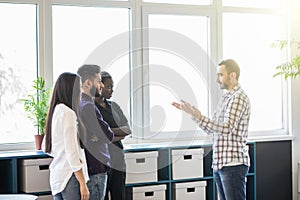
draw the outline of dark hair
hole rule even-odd
[[[101,71],[101,77],[102,83],[104,83],[106,79],[112,79],[112,76],[106,71]]]
[[[51,125],[52,123],[52,119],[55,107],[59,104],[62,103],[64,104],[74,111],[77,115],[78,117],[78,110],[81,92],[80,83],[80,78],[78,75],[71,73],[66,72],[61,74],[58,78],[56,82],[53,90],[49,108],[46,121],[46,126],[45,151],[46,153],[50,153],[52,149],[52,132],[51,134],[52,129]],[[79,131],[82,127],[81,126],[80,120],[78,123],[79,127]]]
[[[228,60],[224,60],[219,63],[219,67],[220,65],[224,65],[225,66],[228,73],[230,73],[235,72],[236,74],[236,78],[238,81],[240,74],[240,68],[238,64],[232,59],[226,59]]]
[[[82,82],[85,82],[87,79],[92,80],[94,79],[96,74],[100,73],[101,69],[100,66],[96,65],[89,64],[85,64],[80,67],[79,68],[77,72],[81,77]]]

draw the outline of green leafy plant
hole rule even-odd
[[[24,103],[24,108],[25,110],[28,114],[28,118],[32,119],[33,121],[34,126],[38,128],[38,135],[44,135],[45,131],[47,113],[49,105],[50,92],[50,88],[46,88],[44,79],[41,77],[37,77],[33,82],[32,86],[36,92],[32,94],[28,94],[26,98],[25,99],[21,99]]]
[[[288,61],[277,66],[276,69],[277,72],[273,75],[273,77],[280,76],[284,76],[285,79],[289,78],[287,77],[295,78],[300,75],[300,55],[295,55],[297,56],[293,57],[291,61]],[[278,48],[282,51],[288,47],[289,46],[297,45],[296,46],[297,50],[300,50],[300,42],[298,41],[290,41],[290,42],[286,40],[278,40],[272,44],[273,47]]]

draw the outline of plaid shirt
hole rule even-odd
[[[194,119],[198,124],[200,128],[204,130],[208,134],[213,134],[213,162],[212,164],[214,171],[220,170],[224,166],[233,162],[238,163],[244,164],[250,167],[250,161],[248,151],[247,143],[248,131],[248,127],[250,116],[250,102],[247,96],[242,89],[239,84],[234,87],[232,91],[228,91],[223,95],[221,100],[218,105],[217,109],[213,115],[212,119],[211,119],[203,115],[200,119]]]

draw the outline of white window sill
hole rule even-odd
[[[0,144],[0,152],[3,151],[9,151],[26,150],[35,150],[35,146],[34,142],[30,142],[26,143],[18,143]]]
[[[158,136],[146,139],[129,137],[123,141],[125,148],[129,149],[138,148],[152,147],[159,148],[174,146],[187,146],[204,145],[208,145],[212,144],[212,138],[203,134],[186,134],[188,133],[181,134],[177,134],[176,137],[170,137],[171,132],[159,137]],[[269,142],[276,141],[295,140],[295,136],[287,135],[275,135],[265,136],[267,135],[261,136],[255,135],[248,138],[249,142]],[[3,144],[0,145],[0,152],[7,151],[31,150],[35,150],[34,141],[30,143]]]
[[[196,134],[192,136],[194,137],[189,137],[186,134],[184,138],[181,134],[181,136],[174,137],[167,137],[171,135],[168,132],[167,134],[163,134],[163,136],[158,136],[146,139],[129,137],[125,139],[123,143],[125,147],[125,149],[144,148],[156,148],[160,147],[160,148],[176,146],[187,146],[204,145],[208,145],[212,144],[212,137],[201,134]],[[295,138],[294,136],[288,135],[280,135],[260,136],[254,135],[256,136],[249,136],[248,141],[251,142],[266,142],[279,141],[294,140]]]

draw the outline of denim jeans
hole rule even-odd
[[[53,199],[56,200],[79,200],[81,199],[80,190],[79,182],[78,181],[74,174],[73,172],[73,174],[69,180],[66,186],[63,191],[55,195],[54,195]]]
[[[218,190],[219,200],[246,200],[246,176],[248,172],[249,168],[248,166],[244,165],[239,165],[235,166],[228,166],[224,167],[216,172],[214,172],[214,178],[216,182],[217,188]]]
[[[90,196],[90,200],[104,200],[105,194],[106,194],[107,178],[108,178],[107,173],[99,173],[101,174],[96,174],[89,177],[90,179],[87,184],[88,188],[89,188]]]

